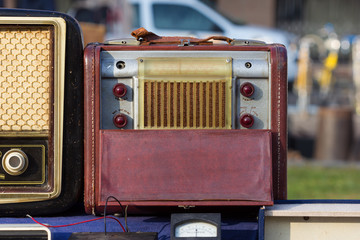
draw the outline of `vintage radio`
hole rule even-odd
[[[76,202],[81,193],[83,173],[83,72],[82,64],[83,60],[83,47],[80,29],[75,20],[66,15],[52,12],[2,9],[0,13],[0,56],[1,60],[0,83],[0,155],[1,159],[0,174],[0,215],[48,214],[63,211]]]
[[[99,44],[91,44],[86,47],[84,55],[85,94],[85,208],[88,213],[102,213],[108,196],[115,196],[123,205],[129,205],[129,211],[147,211],[158,207],[193,206],[252,206],[273,204],[273,199],[286,199],[286,159],[287,69],[286,48],[277,44],[269,45],[256,41],[235,40],[222,37],[212,37],[217,41],[225,40],[229,44],[214,44],[209,38],[205,40],[175,37],[160,37],[143,29],[132,32],[137,39],[127,39]],[[118,209],[118,203],[109,201],[107,208],[111,213]]]

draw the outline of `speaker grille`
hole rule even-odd
[[[206,82],[184,81],[178,82],[150,81],[145,81],[144,86],[144,128],[226,128],[225,120],[226,118],[225,110],[226,94],[226,81],[210,81]]]
[[[231,89],[232,85],[231,81],[232,71],[231,59],[223,58],[145,58],[139,59],[139,129],[231,129]]]
[[[47,134],[50,130],[51,108],[51,97],[53,77],[53,26],[8,26],[4,25],[0,27],[0,69],[0,132],[9,131],[24,132],[33,131]]]

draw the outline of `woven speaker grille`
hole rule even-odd
[[[31,131],[42,132],[47,132],[50,130],[51,108],[52,103],[51,99],[53,72],[53,26],[10,26],[4,25],[0,27],[0,69],[0,131],[5,132],[12,131],[27,132]]]

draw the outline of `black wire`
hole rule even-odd
[[[107,232],[106,229],[106,212],[108,201],[111,198],[118,202],[119,206],[120,205],[122,212],[122,213],[124,217],[126,216],[125,213],[124,209],[122,205],[118,199],[112,196],[108,196],[106,200],[106,201],[104,209],[104,226],[105,230],[104,228],[105,236]],[[125,221],[126,227],[126,231],[129,232],[129,230],[127,226],[127,224]]]
[[[130,231],[127,224],[127,213],[128,205],[126,205],[125,212],[125,227],[127,232],[131,232]]]

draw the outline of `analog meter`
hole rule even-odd
[[[203,240],[221,240],[221,217],[220,213],[187,213],[185,214],[171,214],[171,240],[188,240],[200,238]]]

